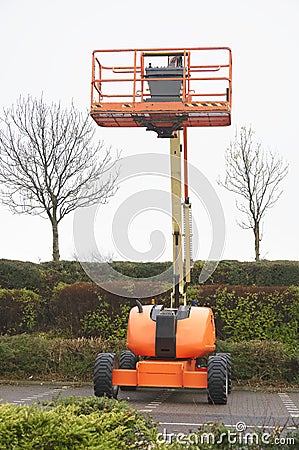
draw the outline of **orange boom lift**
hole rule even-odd
[[[100,127],[143,127],[156,132],[159,138],[169,138],[170,142],[173,260],[173,289],[169,308],[159,305],[143,305],[137,300],[129,315],[127,337],[127,349],[122,352],[118,361],[114,353],[101,353],[97,356],[94,371],[94,391],[96,396],[116,397],[119,387],[124,390],[134,390],[138,387],[201,388],[207,389],[209,403],[226,404],[231,388],[231,354],[219,353],[208,357],[205,365],[205,358],[215,350],[216,337],[213,313],[209,307],[188,306],[186,302],[186,286],[190,279],[192,265],[191,246],[191,206],[188,190],[187,145],[187,127],[227,126],[231,125],[232,63],[231,50],[226,47],[202,48],[97,50],[93,52],[92,67],[91,116]],[[183,133],[183,145],[179,142]]]

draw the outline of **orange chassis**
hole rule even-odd
[[[190,307],[188,317],[176,321],[175,346],[175,358],[164,358],[160,352],[167,353],[167,345],[164,341],[158,355],[157,352],[156,321],[152,320],[153,311],[159,311],[159,306],[143,305],[142,313],[138,312],[137,306],[131,309],[128,322],[127,341],[127,346],[134,354],[147,356],[138,362],[135,369],[114,368],[112,375],[112,384],[116,386],[140,386],[190,388],[207,388],[207,368],[196,368],[196,358],[202,358],[215,350],[215,330],[213,314],[209,307]],[[186,307],[179,307],[184,311]]]
[[[173,361],[163,360],[147,360],[139,361],[136,366],[136,370],[113,369],[112,385],[127,386],[158,387],[181,388],[207,388],[207,368],[196,368],[196,362],[195,358],[190,360],[177,360]]]

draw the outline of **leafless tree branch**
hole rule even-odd
[[[288,172],[288,164],[279,156],[272,152],[265,152],[262,148],[261,143],[254,139],[254,132],[251,127],[242,126],[240,131],[236,130],[235,139],[227,149],[225,157],[226,172],[224,180],[219,179],[218,184],[239,196],[243,197],[244,201],[243,203],[236,202],[237,209],[243,214],[244,218],[239,224],[243,229],[253,229],[255,237],[255,252],[256,260],[259,260],[259,244],[261,240],[260,224],[268,209],[274,206],[282,194],[281,183]]]
[[[67,109],[58,104],[47,105],[42,98],[36,99],[29,97],[21,98],[9,108],[4,110],[0,123],[0,194],[2,202],[10,208],[14,213],[45,214],[51,222],[53,234],[53,260],[59,260],[58,233],[58,223],[69,213],[79,207],[89,206],[97,202],[105,203],[115,193],[118,174],[114,167],[119,155],[113,158],[111,147],[105,150],[103,141],[94,144],[94,128],[89,117],[76,110],[73,104]]]

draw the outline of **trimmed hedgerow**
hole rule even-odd
[[[68,284],[90,281],[89,277],[84,271],[80,263],[76,261],[45,262],[40,264],[2,259],[0,263],[0,288],[17,289],[26,288],[39,293],[44,297],[49,297],[53,288],[61,282]],[[219,262],[215,271],[205,284],[222,284],[237,285],[282,286],[299,285],[299,261],[268,261],[264,260],[259,262],[241,262],[234,260],[224,260]],[[134,278],[149,278],[164,272],[172,266],[170,262],[153,263],[111,262],[112,267],[115,271]],[[204,264],[202,261],[196,261],[191,275],[192,279],[192,285],[197,285],[199,281],[199,276]],[[107,281],[115,281],[115,277],[110,275],[108,280],[106,273],[103,280]],[[101,264],[97,264],[97,271],[101,273]]]
[[[37,331],[50,332],[67,337],[86,337],[95,336],[121,338],[125,337],[129,310],[135,304],[133,299],[123,298],[105,291],[94,283],[75,283],[71,285],[61,283],[53,289],[51,300],[44,300],[37,294],[26,289],[16,290],[0,290],[0,333],[14,334]],[[187,300],[190,305],[195,301],[199,305],[210,306],[214,312],[218,338],[238,341],[243,340],[276,340],[288,343],[298,342],[299,307],[299,288],[242,286],[228,286],[204,285],[202,286],[189,286],[187,293]],[[169,304],[170,292],[159,296],[155,299],[157,303]],[[144,304],[150,302],[151,298],[141,300]],[[118,282],[110,282],[114,289]]]
[[[97,309],[99,305],[99,299],[97,291],[97,285],[92,283],[76,283],[71,285],[67,285],[60,283],[53,291],[53,295],[50,301],[48,302],[49,312],[55,327],[67,332],[72,336],[82,335],[81,321],[84,317]]]
[[[19,335],[17,336],[0,336],[0,377],[7,379],[17,379],[32,378],[37,380],[88,381],[92,379],[95,357],[100,352],[115,352],[118,356],[125,347],[125,339],[92,339],[81,338],[75,339],[51,338],[46,335]],[[217,341],[217,352],[231,352],[233,371],[233,380],[240,382],[274,384],[278,383],[299,384],[299,349],[276,341],[245,341],[241,342]]]
[[[0,288],[9,289],[21,289],[23,288],[37,292],[39,292],[42,286],[41,274],[38,265],[30,262],[26,262],[10,260],[0,259]]]
[[[275,383],[290,384],[299,384],[299,351],[298,347],[291,347],[280,342],[276,341],[263,341],[253,340],[251,341],[232,342],[230,341],[217,341],[217,351],[231,353],[232,357],[232,376],[233,380],[242,382],[247,381],[251,384]]]
[[[38,294],[24,288],[19,290],[15,289],[0,289],[0,329],[1,333],[17,334],[24,332],[31,332],[36,330],[44,309],[44,301]]]
[[[92,339],[80,338],[76,339],[52,338],[44,334],[33,335],[25,334],[13,336],[0,336],[0,378],[13,378],[54,379],[74,381],[75,380],[90,380],[92,376],[94,364],[97,353],[102,352],[115,352],[119,353],[126,347],[124,341],[111,339],[105,340],[100,338]]]
[[[241,262],[234,260],[223,260],[225,261],[220,261],[215,271],[205,284],[224,284],[249,286],[253,285],[260,286],[282,286],[299,285],[299,261],[267,261],[265,260],[257,262]],[[202,261],[196,261],[191,276],[193,285],[197,285],[199,282],[199,277],[204,264]]]
[[[299,288],[269,287],[218,286],[212,285],[196,287],[190,286],[187,292],[187,298],[189,305],[195,301],[200,305],[210,306],[214,312],[218,337],[237,341],[244,340],[276,340],[288,343],[296,342],[298,338],[299,310]],[[55,295],[49,304],[49,308],[54,320],[55,327],[63,330],[71,336],[99,336],[106,337],[110,336],[124,338],[126,333],[128,314],[133,302],[127,299],[118,297],[103,291],[100,287],[92,283],[80,283],[69,286],[62,285],[55,290]],[[170,299],[166,296],[157,298],[156,302],[168,303]],[[146,298],[145,303],[150,300]]]
[[[54,289],[52,298],[48,303],[49,315],[52,319],[53,326],[61,332],[70,336],[83,336],[87,337],[94,336],[100,336],[103,338],[114,337],[121,338],[125,337],[128,316],[132,303],[128,300],[106,292],[95,283],[77,283],[70,285],[65,285],[61,283]]]
[[[111,336],[120,338],[125,337],[127,326],[127,320],[131,307],[135,305],[134,298],[120,297],[115,294],[106,291],[95,283],[75,283],[71,285],[60,284],[54,288],[52,297],[48,304],[49,313],[48,317],[54,327],[71,336],[83,336],[87,337],[100,335],[104,338]],[[120,287],[116,281],[110,282],[108,288],[114,291]],[[131,286],[125,286],[132,295],[137,294]],[[148,283],[141,283],[144,287],[144,293],[149,288]],[[151,298],[143,300],[148,303]],[[139,285],[137,289],[142,289]]]
[[[188,303],[192,303],[195,299],[198,305],[206,305],[212,308],[214,313],[218,337],[222,339],[230,339],[235,341],[252,340],[275,340],[287,343],[298,342],[299,308],[299,287],[293,287],[288,288],[280,287],[255,287],[233,286],[212,286],[190,287],[187,292]]]

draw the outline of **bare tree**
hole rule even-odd
[[[260,142],[254,140],[254,132],[251,127],[242,126],[239,133],[236,130],[235,140],[230,145],[226,152],[225,158],[226,168],[226,175],[224,181],[219,180],[218,183],[228,190],[237,194],[243,198],[244,202],[236,202],[237,207],[246,218],[238,224],[245,229],[252,229],[254,234],[255,250],[255,260],[260,261],[261,222],[269,208],[273,207],[283,192],[280,186],[282,181],[288,173],[288,164],[283,159],[273,152],[263,150]]]
[[[112,156],[111,149],[105,149],[102,141],[93,144],[94,128],[87,114],[85,116],[72,105],[68,108],[63,108],[59,103],[48,105],[42,99],[21,98],[15,104],[4,110],[0,128],[0,194],[2,202],[6,205],[15,213],[44,214],[51,222],[53,241],[53,261],[60,260],[58,225],[65,216],[79,207],[91,206],[97,202],[105,203],[115,192],[117,172],[112,170],[110,176],[104,176],[114,163]]]

